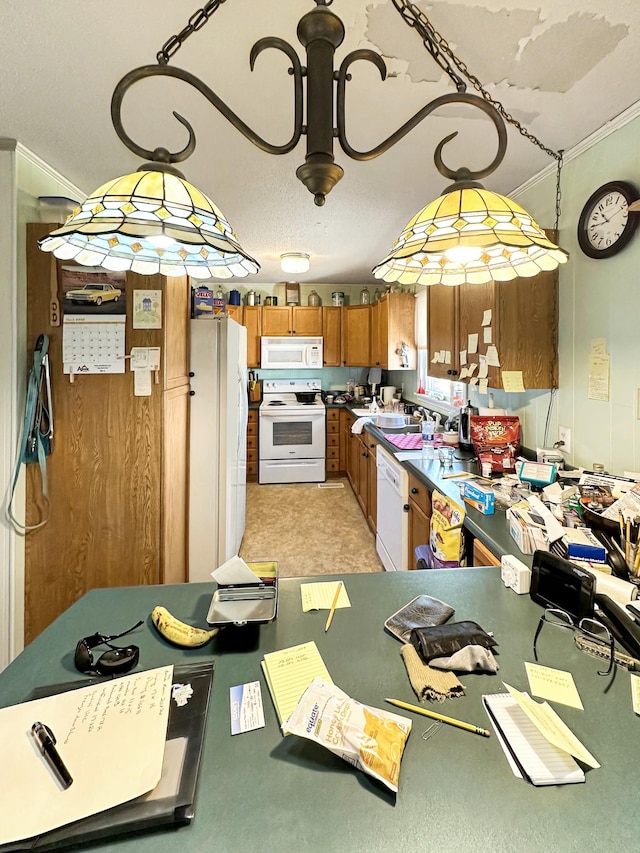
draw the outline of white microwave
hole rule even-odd
[[[260,365],[262,369],[319,369],[323,367],[323,337],[268,337],[262,336],[261,341],[261,358]]]

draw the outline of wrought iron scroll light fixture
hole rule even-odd
[[[338,70],[334,71],[334,54],[346,35],[342,21],[328,8],[334,0],[314,0],[316,6],[298,22],[297,35],[307,54],[304,68],[292,46],[278,37],[261,38],[250,52],[251,71],[259,54],[270,47],[281,51],[290,59],[294,91],[294,118],[291,138],[282,145],[273,145],[257,134],[209,87],[190,72],[167,64],[187,38],[203,26],[226,0],[209,0],[178,34],[169,39],[157,56],[157,64],[136,68],[121,78],[112,95],[111,116],[116,133],[130,151],[148,160],[138,171],[101,186],[57,229],[40,242],[40,247],[63,259],[120,270],[129,269],[145,274],[188,275],[197,278],[244,276],[258,271],[260,265],[243,250],[224,215],[210,199],[186,181],[174,165],[192,154],[196,143],[194,130],[183,116],[173,113],[189,132],[188,143],[178,152],[169,152],[166,148],[146,149],[135,143],[124,130],[120,112],[124,96],[133,84],[153,76],[174,77],[195,87],[245,138],[270,155],[291,152],[305,134],[308,153],[296,173],[320,206],[344,173],[332,154],[335,138],[349,158],[365,162],[386,152],[429,115],[447,104],[464,103],[483,111],[492,121],[498,136],[498,150],[492,162],[483,170],[447,169],[442,159],[442,148],[456,133],[439,142],[433,159],[439,172],[453,182],[444,195],[415,216],[395,243],[392,251],[374,270],[374,275],[386,280],[421,284],[477,282],[529,276],[567,261],[567,254],[550,241],[531,217],[511,200],[485,190],[478,181],[495,171],[505,156],[507,140],[504,116],[531,140],[561,162],[561,155],[546,148],[503,110],[455,55],[419,9],[407,0],[392,0],[404,20],[419,33],[429,53],[454,82],[457,91],[433,99],[381,143],[367,151],[356,151],[347,140],[345,114],[346,88],[352,63],[362,59],[375,64],[383,81],[387,70],[382,56],[369,49],[354,50],[344,58]],[[460,71],[475,85],[481,95],[468,94]],[[304,121],[304,84],[306,79],[306,125]]]

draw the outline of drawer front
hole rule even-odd
[[[258,422],[258,414],[259,414],[257,409],[249,409],[248,414],[248,423],[253,423],[257,424]]]
[[[248,450],[251,449],[258,449],[258,439],[256,435],[248,435],[246,445]]]
[[[409,474],[409,496],[427,516],[431,517],[431,495],[427,487],[416,478]]]
[[[257,478],[258,474],[258,462],[247,463],[247,478]]]
[[[340,409],[327,409],[326,414],[327,422],[339,421]]]
[[[249,421],[247,424],[247,436],[258,436],[258,423],[254,421]]]
[[[326,472],[337,472],[340,470],[339,465],[339,461],[336,459],[326,459]]]
[[[247,449],[247,464],[252,463],[257,463],[259,458],[257,449]]]
[[[332,434],[339,433],[340,427],[339,421],[335,421],[331,422],[327,422],[326,427],[326,434]]]
[[[339,459],[339,447],[327,447],[326,452],[326,459]]]
[[[327,447],[339,447],[340,443],[340,437],[339,432],[335,434],[327,434],[326,439],[326,443]]]

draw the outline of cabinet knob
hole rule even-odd
[[[457,375],[458,371],[454,369],[449,369],[447,372],[448,375]]]
[[[189,396],[191,396],[191,397],[195,395],[195,391],[191,390],[189,392]]]
[[[418,489],[414,487],[411,489],[411,493],[414,494],[418,494]]]
[[[195,373],[191,371],[192,372],[188,372],[190,373],[188,374],[190,378],[193,378],[195,375]]]
[[[408,513],[410,508],[409,505],[410,504],[407,504],[403,505],[403,511],[407,513]]]

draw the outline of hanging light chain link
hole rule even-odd
[[[193,33],[199,30],[207,23],[209,19],[226,0],[208,0],[204,7],[198,10],[190,16],[187,24],[179,33],[172,36],[166,41],[156,57],[159,65],[166,65],[169,61],[177,52],[188,37]]]
[[[550,156],[556,160],[561,161],[562,154],[546,146],[533,134],[524,127],[521,123],[505,110],[504,106],[491,95],[476,76],[472,74],[465,63],[457,57],[445,38],[438,33],[426,16],[415,4],[405,0],[393,0],[394,5],[401,15],[404,21],[418,32],[431,55],[435,57],[432,46],[441,54],[446,54],[457,70],[467,78],[486,101],[494,107],[506,122],[512,125],[527,139]],[[438,63],[447,73],[458,87],[457,76],[436,59]]]

